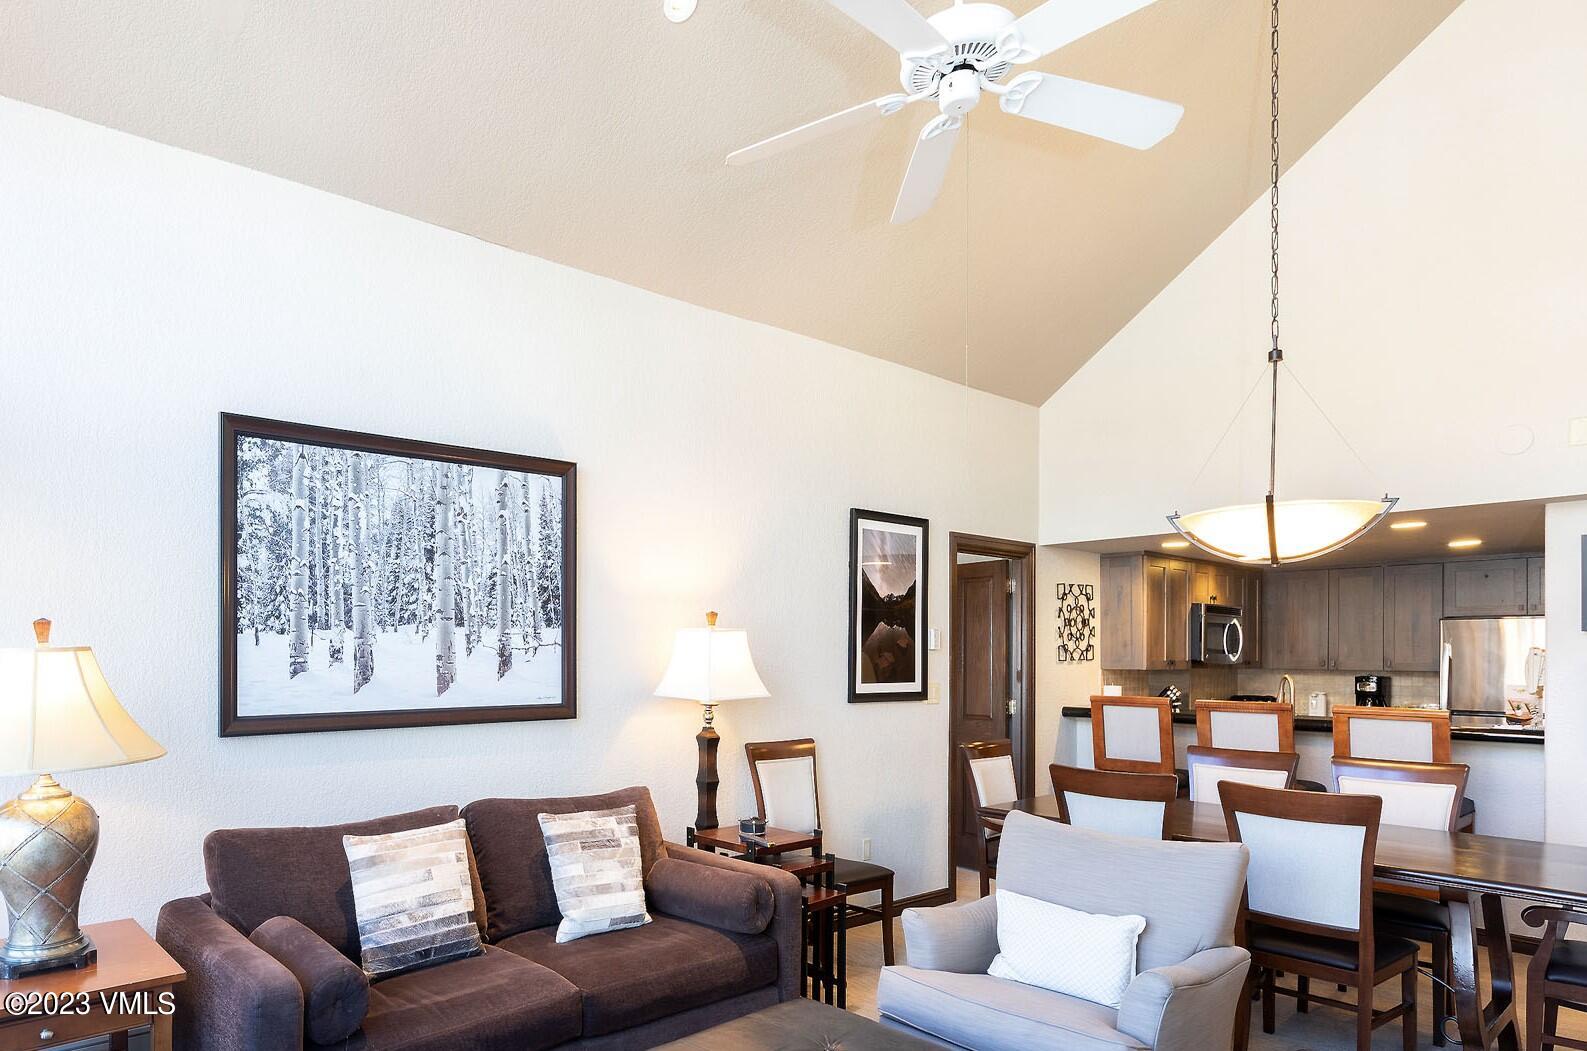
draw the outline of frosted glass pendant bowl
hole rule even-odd
[[[1343,547],[1370,530],[1393,508],[1398,498],[1386,496],[1380,500],[1348,499],[1320,499],[1275,501],[1238,505],[1168,516],[1168,521],[1179,534],[1201,549],[1215,555],[1242,562],[1268,562],[1274,565],[1309,560]]]

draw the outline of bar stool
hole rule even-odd
[[[1175,767],[1172,722],[1172,703],[1164,697],[1095,696],[1090,697],[1093,752],[1093,765],[1097,770],[1127,773],[1168,773],[1177,775],[1181,789],[1188,786],[1187,774]]]
[[[1195,704],[1197,742],[1200,747],[1271,752],[1294,752],[1294,710],[1292,705],[1280,703],[1209,700],[1197,700]],[[1290,787],[1319,792],[1327,791],[1323,784],[1298,778]]]

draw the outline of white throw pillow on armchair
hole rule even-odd
[[[1058,992],[1116,1009],[1136,972],[1138,939],[1147,922],[1139,915],[1112,916],[1088,913],[1001,889],[996,889],[998,953],[987,971],[990,975]]]

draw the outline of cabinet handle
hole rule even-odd
[[[42,1041],[47,1041],[52,1040],[55,1035],[53,1031],[48,1028],[40,1029],[39,1038]]]

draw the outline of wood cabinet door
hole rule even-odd
[[[1384,657],[1384,569],[1379,566],[1329,570],[1329,668],[1356,671],[1377,671],[1382,669]]]
[[[1262,627],[1265,615],[1264,605],[1265,601],[1263,575],[1257,572],[1243,572],[1242,577],[1242,624],[1245,636],[1245,646],[1241,661],[1243,666],[1256,666],[1263,663],[1263,647],[1264,643]]]
[[[1540,557],[1527,558],[1528,596],[1528,614],[1541,615],[1546,612],[1544,597],[1544,559]]]
[[[1324,570],[1269,574],[1268,608],[1273,613],[1265,641],[1270,648],[1265,666],[1282,670],[1326,669],[1329,665],[1329,572]],[[1279,657],[1272,654],[1276,645]]]
[[[1453,562],[1445,564],[1444,589],[1444,616],[1491,616],[1524,615],[1528,610],[1528,558],[1510,558]]]
[[[1206,603],[1239,607],[1242,603],[1242,575],[1240,571],[1229,567],[1205,563],[1193,563],[1192,568],[1191,602]]]
[[[1414,565],[1395,565],[1387,567],[1385,579],[1384,616],[1384,669],[1390,671],[1420,671],[1435,672],[1440,670],[1440,620],[1443,614],[1444,566],[1438,563]]]
[[[1111,670],[1144,670],[1146,666],[1145,643],[1143,636],[1145,598],[1141,555],[1102,558],[1099,616],[1099,645],[1102,667]]]
[[[1185,563],[1173,563],[1168,566],[1166,574],[1166,590],[1164,596],[1165,616],[1166,668],[1188,668],[1189,650],[1188,646],[1189,620],[1191,601],[1191,567]]]

